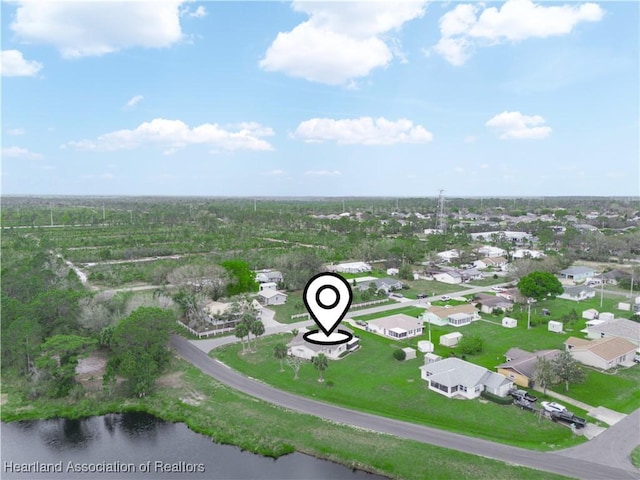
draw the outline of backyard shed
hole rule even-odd
[[[418,350],[423,353],[430,353],[434,351],[434,347],[433,342],[425,340],[421,340],[423,341],[418,341]]]
[[[455,347],[463,336],[461,333],[457,332],[454,332],[440,336],[440,345],[451,347]]]
[[[561,333],[563,332],[563,323],[561,322],[551,320],[548,324],[548,331],[552,332]]]
[[[618,305],[618,309],[624,311],[630,311],[631,308],[631,304],[630,303],[620,302]]]
[[[426,353],[424,357],[424,363],[425,365],[428,364],[435,362],[441,359],[442,357],[436,354],[430,353]]]
[[[504,317],[502,321],[502,326],[506,328],[516,328],[517,326],[517,320],[513,318],[509,317]]]
[[[407,347],[402,349],[405,353],[405,360],[409,360],[417,358],[416,357],[416,351],[415,349],[410,347]]]

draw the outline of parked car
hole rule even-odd
[[[501,292],[505,290],[503,287],[495,286],[491,288],[492,290],[497,292]]]
[[[537,401],[537,397],[530,394],[527,391],[518,389],[514,389],[514,390],[509,391],[509,395],[513,397],[514,399],[525,400],[532,403]]]
[[[566,423],[575,425],[576,428],[582,428],[586,426],[587,421],[583,418],[575,416],[572,412],[565,411],[563,412],[551,412],[551,417],[553,421],[561,421]]]
[[[429,296],[425,293],[421,293],[417,295],[417,299],[423,299],[428,297]]]
[[[550,412],[565,412],[568,410],[562,405],[554,402],[550,402],[542,401],[541,405],[545,411]]]
[[[451,299],[451,297],[447,295],[443,295],[442,297],[441,295],[441,300],[444,301],[452,300]]]
[[[391,293],[390,296],[396,298],[404,298],[402,294],[398,293]]]
[[[367,326],[367,322],[360,320],[356,320],[355,323],[360,326],[366,327]]]

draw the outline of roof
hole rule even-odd
[[[462,337],[463,336],[462,333],[458,332],[450,332],[452,333],[445,334],[440,337],[449,339]]]
[[[565,345],[573,345],[572,352],[581,351],[589,351],[601,358],[607,361],[609,361],[633,351],[635,351],[636,346],[627,340],[617,337],[613,337],[603,338],[591,341],[587,341],[573,337],[571,337],[565,341]]]
[[[560,271],[559,273],[563,275],[589,274],[593,274],[594,272],[593,268],[589,267],[579,266],[573,266],[566,269]]]
[[[532,378],[535,374],[535,368],[539,358],[545,358],[552,361],[561,351],[556,349],[550,350],[542,350],[535,352],[530,352],[515,348],[511,348],[506,352],[505,357],[513,359],[497,366],[496,368],[509,368],[528,378]]]
[[[565,294],[573,296],[580,295],[581,292],[591,293],[596,291],[593,288],[584,286],[565,286],[563,287],[564,291],[563,294]]]
[[[620,337],[631,339],[633,341],[638,341],[640,338],[640,324],[631,320],[621,318],[609,320],[601,324],[586,329],[591,332]]]
[[[485,368],[457,358],[447,358],[420,367],[420,369],[430,373],[429,379],[446,386],[451,387],[458,385],[462,385],[471,388],[480,384],[495,388],[505,383],[513,383],[502,375],[490,371]]]
[[[449,318],[456,320],[463,320],[469,318],[473,314],[460,312],[461,313],[455,313],[451,315],[449,315]]]
[[[268,288],[259,292],[258,295],[264,298],[269,299],[274,297],[278,295],[282,295],[286,297],[287,296],[285,293],[275,290]]]
[[[503,297],[498,296],[494,295],[482,294],[482,293],[477,295],[478,299],[478,303],[487,306],[492,307],[496,307],[502,305],[508,306],[512,306],[513,304],[512,302]]]
[[[380,328],[390,330],[398,328],[402,329],[406,331],[422,327],[422,321],[414,317],[404,314],[397,314],[379,318],[369,321],[369,325],[374,325]]]
[[[506,259],[500,256],[498,257],[487,257],[480,260],[481,261],[486,264],[493,264],[495,265],[500,264],[507,263]]]
[[[474,314],[478,312],[478,311],[473,305],[467,304],[452,306],[448,308],[436,306],[430,308],[426,311],[432,313],[442,319],[447,318],[454,314],[459,313]]]
[[[615,269],[608,272],[605,272],[599,275],[597,275],[598,278],[609,279],[613,279],[617,280],[618,279],[627,278],[631,277],[631,274],[621,270]]]

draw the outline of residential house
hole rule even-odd
[[[595,276],[595,272],[593,268],[589,267],[581,266],[573,266],[566,269],[560,271],[558,275],[562,279],[571,280],[574,282],[580,282],[585,281],[590,278]]]
[[[527,388],[532,388],[535,384],[535,370],[537,363],[540,358],[544,358],[552,362],[561,351],[556,349],[550,350],[542,350],[534,352],[530,352],[517,348],[511,348],[505,354],[506,362],[501,364],[496,367],[499,374],[501,374],[510,379],[517,385]]]
[[[619,365],[628,366],[632,365],[637,346],[629,341],[618,337],[612,337],[602,338],[590,341],[573,337],[569,337],[564,343],[566,350],[570,352],[574,358],[576,360],[583,364],[604,370],[610,369]]]
[[[513,308],[513,303],[505,298],[500,296],[480,293],[475,296],[474,301],[476,305],[480,305],[480,311],[483,313],[492,314],[496,309],[500,309],[504,311],[511,311]]]
[[[420,366],[422,379],[428,382],[429,389],[448,397],[460,397],[470,399],[477,398],[485,390],[490,393],[504,398],[513,386],[513,381],[497,373],[492,372],[483,367],[455,358],[447,358]]]
[[[257,296],[260,303],[266,306],[271,305],[281,305],[286,303],[287,298],[287,294],[271,289],[267,289],[262,291],[258,292]]]
[[[503,239],[517,245],[526,243],[532,240],[532,235],[526,232],[516,231],[492,231],[486,232],[471,233],[470,235],[473,241],[491,241],[494,239]]]
[[[524,249],[520,248],[515,250],[512,254],[512,258],[516,259],[525,258],[530,258],[535,259],[544,257],[545,255],[544,253],[538,250],[530,249]]]
[[[283,275],[280,271],[274,270],[264,270],[257,273],[256,278],[256,282],[262,283],[273,282],[277,284],[283,282]]]
[[[444,283],[451,284],[459,284],[463,282],[463,278],[461,274],[457,271],[453,270],[449,270],[440,272],[433,274],[434,280]]]
[[[304,329],[299,331],[297,335],[287,344],[288,350],[288,354],[294,356],[310,360],[322,352],[328,359],[337,360],[354,351],[359,347],[359,337],[354,336],[349,342],[336,345],[321,345],[308,342],[302,337],[306,330]],[[344,330],[353,333],[349,328],[340,327]]]
[[[607,284],[612,285],[616,285],[622,280],[627,280],[631,278],[631,274],[627,272],[620,270],[615,269],[595,276],[592,280],[598,280]]]
[[[421,320],[404,314],[396,314],[371,320],[367,324],[367,330],[382,336],[385,336],[394,339],[405,339],[417,336],[422,335],[423,331],[423,324]]]
[[[455,326],[457,327],[467,325],[473,321],[480,319],[477,308],[470,304],[462,304],[464,305],[449,306],[445,307],[435,306],[431,307],[422,314],[419,318],[424,322],[439,326],[448,325]]]
[[[484,275],[478,270],[471,268],[469,269],[463,270],[459,270],[458,272],[461,276],[462,280],[464,283],[476,280],[480,280],[484,278]]]
[[[477,251],[479,255],[489,258],[502,257],[508,253],[503,249],[498,247],[490,246],[483,246],[479,248],[478,247]]]
[[[614,337],[625,339],[637,346],[640,346],[640,323],[634,322],[634,321],[622,318],[616,318],[618,319],[609,320],[594,326],[588,327],[587,330],[587,337],[591,339]],[[602,314],[600,314],[600,318],[602,318]]]
[[[358,290],[367,290],[370,286],[371,283],[374,283],[377,291],[381,290],[388,294],[389,292],[402,289],[404,285],[401,281],[391,278],[388,277],[380,279],[373,279],[367,282],[363,282],[357,285]]]
[[[566,299],[575,301],[579,301],[595,297],[596,291],[592,288],[584,286],[565,286],[564,291],[558,298]]]
[[[520,301],[523,297],[517,288],[509,288],[511,289],[506,289],[500,292],[497,292],[496,295],[497,296],[504,298],[510,301],[515,302]]]
[[[473,263],[474,267],[481,270],[489,268],[500,270],[505,270],[508,263],[504,257],[498,256],[500,257],[487,257],[477,260]]]
[[[344,263],[328,267],[330,270],[343,273],[348,273],[352,274],[368,272],[372,272],[372,266],[364,262],[351,262],[349,263]]]
[[[449,263],[453,260],[459,258],[459,252],[456,250],[447,250],[449,251],[438,252],[436,255],[444,262]]]

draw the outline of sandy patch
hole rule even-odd
[[[164,387],[178,388],[186,386],[185,385],[181,378],[183,372],[175,372],[170,374],[164,375],[158,378],[156,385]]]

